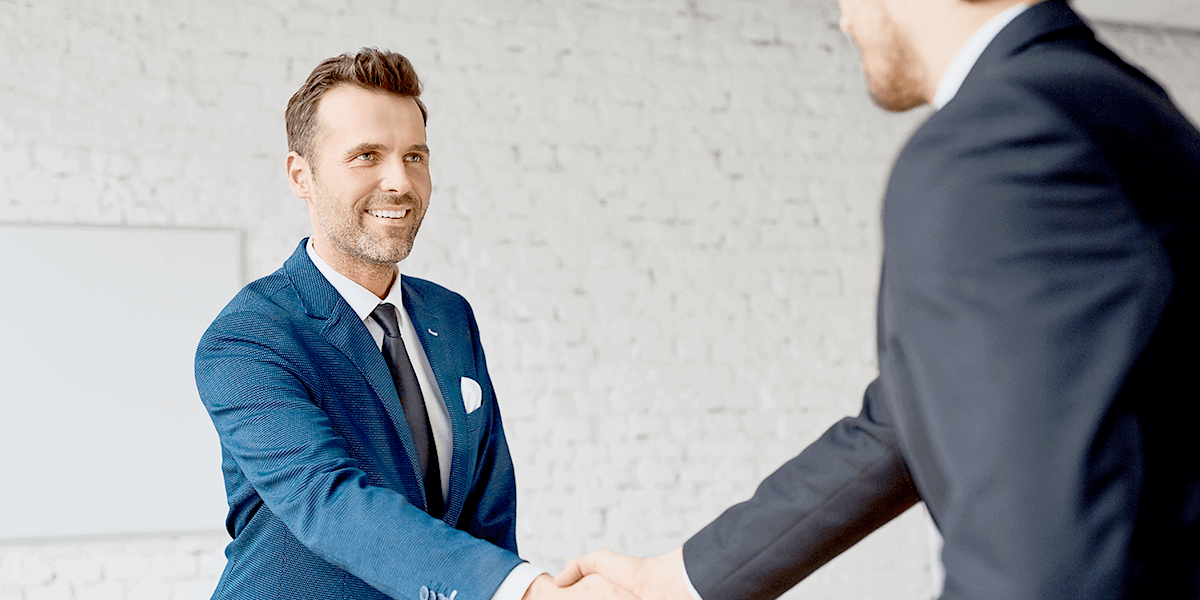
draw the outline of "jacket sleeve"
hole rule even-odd
[[[893,432],[881,413],[879,401],[880,386],[878,380],[867,388],[861,415],[838,422],[801,453],[763,481],[752,498],[729,509],[685,543],[683,549],[685,568],[693,585],[704,600],[764,599],[777,597],[874,530],[913,506],[920,498],[896,447]]]
[[[458,590],[458,600],[489,598],[509,571],[521,561],[514,553],[453,528],[410,504],[401,493],[369,484],[368,476],[346,450],[347,442],[336,433],[327,414],[314,401],[326,384],[311,366],[311,361],[283,319],[256,312],[230,312],[220,316],[201,339],[196,362],[197,386],[222,443],[269,510],[312,552],[392,597],[414,597],[424,585],[436,592]]]

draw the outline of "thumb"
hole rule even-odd
[[[580,557],[571,560],[564,569],[554,580],[555,585],[562,587],[566,587],[572,585],[577,582],[585,576],[594,572],[594,567],[590,562],[586,562],[587,557]]]
[[[555,584],[562,588],[571,585],[588,575],[599,574],[602,568],[603,559],[612,553],[602,550],[583,556],[572,559],[560,574],[555,579]]]

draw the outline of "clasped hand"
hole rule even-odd
[[[692,600],[683,579],[682,549],[677,549],[667,554],[653,558],[638,558],[625,556],[605,550],[574,559],[567,566],[552,582],[544,575],[535,580],[523,600],[550,600],[552,596],[561,596],[563,600],[576,595],[586,599],[637,600]]]

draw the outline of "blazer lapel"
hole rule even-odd
[[[422,480],[412,437],[402,410],[395,385],[383,355],[376,346],[364,323],[310,260],[305,249],[306,239],[284,265],[309,316],[324,321],[321,332],[324,338],[347,358],[367,381],[383,405],[407,455],[412,469],[411,477],[399,477],[404,488],[402,492],[411,503],[427,510]]]
[[[412,322],[435,377],[437,386],[449,413],[453,442],[448,498],[444,520],[453,525],[459,518],[470,482],[469,475],[473,469],[468,441],[470,437],[461,391],[461,375],[465,370],[459,355],[455,351],[456,344],[442,336],[441,322],[437,308],[428,305],[423,295],[402,276],[405,308]]]

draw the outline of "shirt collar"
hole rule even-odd
[[[398,285],[401,277],[398,264],[396,278],[385,299],[381,301],[374,293],[332,268],[318,255],[310,238],[306,245],[307,254],[317,268],[360,318],[364,320],[372,313],[377,306],[383,302],[391,303],[399,309],[403,308],[403,296],[402,285]]]
[[[936,91],[933,101],[933,108],[940,109],[953,99],[965,79],[985,49],[999,33],[1006,26],[1030,6],[1020,2],[995,16],[977,30],[960,49],[949,65]]]

